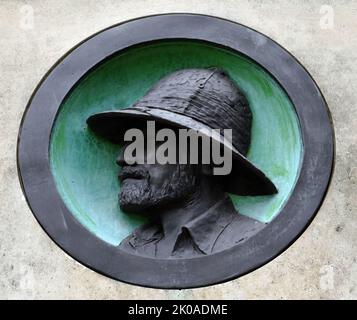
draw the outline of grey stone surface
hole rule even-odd
[[[357,93],[357,1],[261,1],[205,0],[174,1],[170,0],[90,1],[39,1],[0,0],[0,160],[0,299],[62,298],[67,299],[143,299],[147,298],[164,299],[218,299],[222,298],[237,299],[343,299],[357,298],[357,232],[356,195],[357,152],[356,135],[357,119],[356,115]],[[325,96],[334,122],[336,139],[336,163],[332,182],[325,200],[317,216],[304,234],[284,253],[263,267],[239,279],[223,284],[199,289],[175,291],[150,289],[124,284],[104,277],[86,268],[68,256],[50,240],[33,217],[23,197],[17,176],[16,161],[16,141],[21,118],[27,102],[40,79],[57,60],[72,47],[88,36],[115,23],[144,15],[169,12],[191,12],[215,15],[243,23],[264,33],[280,43],[299,59],[316,80]],[[329,8],[334,10],[334,23],[330,25],[325,23]],[[321,7],[326,4],[332,7]]]

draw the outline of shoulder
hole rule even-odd
[[[242,243],[252,236],[257,233],[267,225],[259,221],[243,215],[236,212],[230,224],[225,228],[217,239],[214,248],[215,252],[227,249],[236,245]]]

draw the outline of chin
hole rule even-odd
[[[119,205],[121,209],[122,210],[126,213],[132,213],[137,214],[137,213],[141,214],[145,214],[147,210],[151,207],[151,204],[146,201],[141,197],[133,197],[133,193],[120,193],[119,196]]]
[[[134,197],[132,193],[131,194],[121,193],[119,196],[119,205],[122,211],[128,214],[134,214],[151,215],[156,212],[161,210],[163,206],[168,204],[168,199],[159,199],[152,196],[146,198],[143,194],[139,197]]]
[[[165,188],[158,191],[154,192],[147,183],[141,183],[141,181],[135,181],[135,183],[126,183],[122,184],[122,188],[119,194],[119,204],[121,209],[126,213],[130,213],[148,215],[152,215],[153,213],[161,211],[167,207],[181,199],[184,194],[182,190],[175,190],[176,192],[166,190]]]

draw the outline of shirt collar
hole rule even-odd
[[[216,203],[200,215],[182,226],[181,231],[178,235],[174,248],[176,247],[184,230],[187,230],[194,243],[199,249],[201,251],[206,254],[210,254],[219,236],[223,231],[232,221],[237,213],[234,208],[232,202],[227,195],[225,198]],[[150,223],[145,225],[134,232],[129,242],[134,247],[142,246],[152,242],[161,240],[163,237],[163,231],[161,225],[157,223]]]
[[[135,248],[135,247],[139,247],[147,244],[151,242],[160,240],[163,236],[162,227],[158,228],[158,224],[156,223],[148,223],[139,228],[134,231],[129,241],[130,245]]]
[[[206,211],[194,219],[190,221],[181,228],[188,230],[191,237],[194,242],[201,251],[206,254],[210,254],[219,236],[223,231],[232,221],[237,213],[236,212],[230,199],[226,195],[226,197],[218,202],[212,206]]]

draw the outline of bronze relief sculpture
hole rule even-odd
[[[138,213],[150,216],[151,222],[137,229],[120,243],[120,249],[139,255],[162,258],[187,258],[210,254],[224,250],[244,241],[265,227],[263,223],[237,213],[227,192],[245,195],[264,195],[277,193],[277,189],[267,177],[246,158],[250,142],[252,115],[246,97],[225,72],[216,68],[207,69],[186,69],[177,71],[163,78],[142,98],[129,108],[97,114],[88,118],[87,123],[94,131],[116,143],[123,144],[124,131],[131,127],[142,128],[146,120],[154,120],[161,127],[198,129],[204,127],[215,129],[231,128],[232,132],[233,166],[229,175],[213,176],[210,166],[201,164],[157,164],[139,163],[128,164],[124,157],[125,143],[117,160],[118,165],[122,167],[119,177],[121,182],[120,199],[120,206],[126,212]]]

